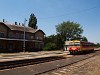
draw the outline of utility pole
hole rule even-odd
[[[26,27],[25,29],[26,21],[27,21],[25,17],[24,24],[24,34],[23,38],[24,36],[23,40],[24,38],[23,43],[23,52],[25,52],[25,35]]]

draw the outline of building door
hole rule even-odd
[[[13,50],[13,41],[8,41],[8,49],[11,53]]]

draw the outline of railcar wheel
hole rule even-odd
[[[74,51],[70,51],[71,56],[72,55],[76,54],[76,52]]]
[[[73,52],[74,51],[69,51],[72,56]]]

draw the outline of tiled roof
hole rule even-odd
[[[5,23],[3,21],[2,23],[7,26],[10,30],[23,31],[24,31],[24,26],[17,25]],[[45,34],[42,30],[38,29],[34,29],[30,27],[25,27],[25,31],[30,33],[34,33],[38,31],[42,31],[43,33],[44,34]],[[1,22],[0,21],[0,23],[1,23]]]
[[[15,25],[5,24],[9,29],[10,27],[10,30],[23,31],[24,31],[24,26]],[[34,29],[30,27],[25,27],[25,31],[28,32],[34,33],[37,29]]]

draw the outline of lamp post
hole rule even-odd
[[[23,40],[24,38],[23,43],[23,52],[25,52],[25,34],[26,28],[25,30],[26,21],[27,21],[25,17],[24,24],[24,36]]]

